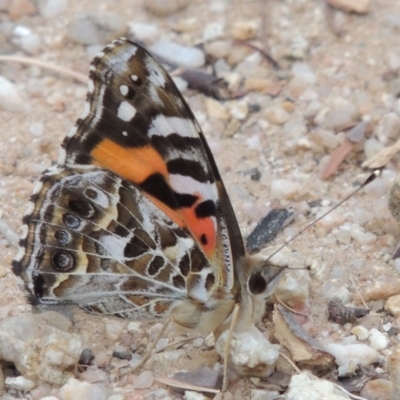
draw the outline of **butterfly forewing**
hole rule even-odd
[[[245,255],[243,243],[231,205],[208,146],[192,113],[167,72],[146,50],[128,40],[120,39],[108,47],[92,62],[87,102],[84,111],[75,128],[65,139],[58,164],[43,175],[41,185],[32,197],[32,211],[24,218],[28,229],[21,243],[21,250],[14,263],[14,271],[22,276],[31,294],[47,302],[74,302],[91,310],[137,319],[164,315],[176,301],[188,299],[204,305],[215,293],[231,293],[235,283],[235,262]]]

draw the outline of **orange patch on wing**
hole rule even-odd
[[[92,150],[91,154],[94,160],[94,164],[100,167],[105,168],[130,181],[137,184],[142,182],[151,175],[155,173],[160,173],[166,178],[168,174],[166,164],[158,152],[150,146],[125,148],[108,139],[104,139]]]
[[[195,208],[199,202],[196,202],[192,207],[188,208],[183,208],[182,211],[183,217],[187,226],[190,230],[199,243],[205,254],[210,258],[214,253],[216,245],[216,229],[213,221],[211,217],[202,218],[200,219],[196,216],[195,212]],[[207,242],[203,244],[201,239],[204,234]]]

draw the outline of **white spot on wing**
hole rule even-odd
[[[110,206],[109,198],[107,196],[104,192],[93,186],[89,186],[85,191],[90,190],[96,193],[96,196],[90,195],[92,196],[88,196],[85,192],[85,196],[91,200],[94,203],[98,205],[104,209],[108,209]]]
[[[118,236],[110,235],[104,235],[99,238],[99,241],[106,251],[109,254],[118,261],[122,263],[125,259],[124,252],[126,245],[130,238],[123,238]]]
[[[138,76],[133,74],[131,76],[132,81],[135,82],[138,80]]]
[[[118,108],[117,115],[120,119],[126,122],[131,121],[131,119],[135,116],[136,112],[136,108],[134,107],[129,103],[125,101],[123,103],[122,101]]]
[[[94,91],[94,83],[92,79],[89,79],[88,86],[88,92],[92,94]]]
[[[173,133],[177,133],[179,135],[183,137],[190,137],[194,138],[198,136],[196,129],[192,121],[188,119],[177,117],[167,117],[164,115],[160,114],[154,118],[151,125],[149,129],[149,137],[156,136],[162,136],[166,137]]]
[[[124,96],[126,96],[129,92],[129,87],[126,85],[120,85],[119,87],[120,93]]]
[[[203,183],[196,180],[189,176],[185,176],[177,174],[170,174],[169,178],[171,186],[176,192],[184,194],[194,194],[200,195],[201,201],[208,200],[212,200],[217,203],[218,197],[217,190],[215,184],[209,183]]]

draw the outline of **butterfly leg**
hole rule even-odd
[[[135,366],[134,365],[134,370],[140,369],[148,360],[151,356],[158,342],[162,336],[165,331],[171,320],[169,317],[168,319],[166,319],[159,333],[154,341],[152,342],[150,347],[141,361]]]
[[[224,349],[224,356],[223,373],[223,377],[222,392],[225,392],[227,388],[228,381],[227,380],[227,370],[228,366],[229,352],[232,335],[238,321],[239,314],[240,308],[240,304],[236,303],[234,309],[232,313],[232,319],[230,324],[228,337],[227,337]]]

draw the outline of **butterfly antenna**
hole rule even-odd
[[[268,260],[272,258],[275,254],[279,253],[282,249],[292,242],[312,226],[322,219],[327,215],[340,206],[350,198],[356,194],[356,193],[367,185],[374,181],[380,174],[380,170],[375,170],[362,184],[332,208],[310,223],[287,241],[282,245],[268,257]]]

